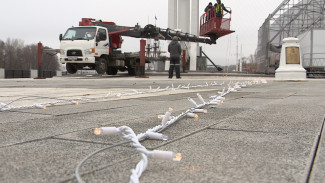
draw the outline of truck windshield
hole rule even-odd
[[[94,38],[96,34],[96,28],[94,27],[75,27],[73,28],[69,28],[66,32],[63,38],[63,40],[90,40],[94,39]]]

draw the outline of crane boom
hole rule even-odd
[[[180,41],[210,44],[216,44],[217,39],[233,32],[230,28],[230,18],[209,17],[209,19],[203,16],[201,17],[200,32],[201,37],[192,34],[186,33],[176,30],[159,28],[151,24],[147,25],[143,28],[138,24],[133,27],[127,26],[121,26],[117,25],[113,22],[106,22],[89,18],[82,18],[78,27],[72,27],[68,29],[64,35],[60,34],[59,38],[61,43],[60,46],[60,61],[62,64],[66,64],[67,71],[71,74],[75,73],[79,70],[96,70],[98,74],[104,74],[105,72],[109,75],[116,75],[118,71],[128,71],[129,75],[141,74],[144,70],[145,63],[148,63],[153,60],[165,61],[167,57],[154,54],[153,58],[150,55],[150,47],[147,47],[147,58],[146,55],[145,40],[140,40],[140,52],[122,52],[121,50],[123,41],[122,36],[144,39],[167,40],[172,40],[174,36],[178,37]]]
[[[216,39],[218,39],[214,36],[209,37],[211,38],[205,38],[197,36],[192,34],[186,33],[180,31],[169,29],[170,28],[164,29],[160,28],[150,24],[147,25],[143,28],[139,25],[138,24],[133,27],[121,26],[116,25],[111,22],[107,22],[97,21],[93,19],[87,19],[88,23],[84,23],[80,22],[81,24],[79,25],[92,25],[106,27],[110,35],[119,34],[117,35],[124,36],[138,38],[143,38],[152,39],[159,40],[157,39],[164,40],[172,40],[173,36],[177,36],[180,40],[180,41],[195,42],[209,44],[216,44]],[[85,21],[84,18],[83,21]]]

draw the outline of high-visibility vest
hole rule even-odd
[[[217,3],[216,9],[216,13],[222,12],[221,13],[222,16],[224,14],[223,9],[224,6],[223,3],[219,4]]]

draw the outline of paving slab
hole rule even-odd
[[[0,172],[0,182],[6,183],[31,182],[62,182],[68,180],[74,180],[74,170],[78,163],[89,154],[94,151],[106,147],[103,145],[93,144],[60,140],[56,139],[48,139],[35,142],[27,143],[0,149],[0,159],[7,161],[1,161]],[[130,158],[131,155],[134,154],[134,150],[124,146],[111,149],[103,153],[100,153],[93,158],[89,159],[80,170],[81,174],[89,173],[89,171],[100,170],[108,166],[108,164],[112,166],[120,162]],[[130,172],[126,168],[125,172]]]
[[[168,85],[171,89],[166,91],[162,91],[151,93],[147,93],[155,90],[155,88],[150,89],[148,88],[144,89],[144,88],[132,89],[115,88],[103,89],[81,89],[83,88],[76,89],[56,88],[58,89],[50,88],[31,88],[26,93],[25,88],[16,88],[11,90],[0,88],[0,92],[4,96],[0,96],[0,102],[7,104],[11,107],[17,107],[21,110],[19,107],[24,106],[29,106],[39,104],[43,104],[50,103],[54,105],[63,105],[72,104],[71,101],[76,101],[80,103],[85,103],[105,101],[125,100],[137,98],[143,98],[161,96],[166,96],[175,94],[193,92],[193,91],[200,92],[215,90],[219,87],[213,86],[202,88],[201,87],[189,89],[173,89],[172,85]],[[141,92],[148,92],[146,93],[133,95],[128,95],[136,92],[134,90]],[[122,94],[122,97],[116,97],[120,94]],[[61,90],[58,94],[57,90]],[[48,107],[52,105],[44,105]],[[167,88],[165,87],[160,89]]]
[[[143,145],[149,149],[154,149],[157,147],[163,146],[173,141],[180,139],[197,132],[202,129],[209,127],[215,124],[220,123],[223,119],[228,118],[234,114],[240,113],[244,110],[237,109],[217,110],[208,108],[209,113],[205,114],[199,114],[199,118],[198,120],[191,118],[185,118],[175,123],[166,129],[161,133],[169,137],[169,141],[164,142],[155,140],[148,140],[143,142]],[[85,129],[87,130],[76,131],[76,132],[55,136],[56,138],[74,140],[83,140],[96,143],[100,143],[115,144],[121,141],[121,137],[115,137],[97,136],[93,135],[93,129]],[[118,127],[122,124],[130,127],[134,130],[136,134],[145,133],[146,129],[149,129],[161,124],[161,120],[156,117],[144,117],[139,119],[126,120],[122,122],[107,124],[108,127],[113,126]]]
[[[275,134],[259,132],[252,133],[242,132],[226,131],[206,130],[186,138],[164,147],[167,149],[174,149],[179,150],[182,154],[183,160],[178,164],[167,162],[160,162],[152,161],[148,169],[147,174],[140,178],[142,182],[232,182],[304,182],[304,177],[306,163],[304,158],[308,158],[309,150],[313,143],[300,144],[303,140],[314,137],[296,135],[298,136],[294,136],[283,134]],[[164,178],[157,178],[162,175]]]
[[[317,148],[317,149],[314,165],[312,168],[312,170],[310,178],[310,182],[316,183],[320,183],[324,182],[325,178],[325,137],[325,126],[323,126],[322,133],[318,134],[320,135],[318,141],[319,139],[319,145]],[[322,124],[325,124],[325,115],[324,118],[324,123]]]
[[[325,106],[323,89],[325,85],[324,80],[307,80],[307,82],[275,82],[269,79],[268,84],[256,85],[240,89],[227,95],[225,103],[220,106],[207,106],[208,114],[199,114],[199,119],[185,118],[169,127],[163,133],[171,138],[167,141],[144,140],[143,145],[149,149],[169,150],[182,153],[183,158],[180,163],[150,160],[148,168],[141,177],[140,182],[305,182],[309,176],[311,182],[322,182],[324,178],[324,140],[321,129],[324,119]],[[30,91],[30,96],[40,88],[44,96],[47,89],[52,97],[74,97],[73,91],[84,97],[105,95],[108,90],[115,91],[147,90],[149,86],[163,88],[167,86],[192,83],[198,85],[216,81],[225,82],[224,86],[204,88],[196,88],[179,92],[170,92],[136,96],[114,100],[101,100],[73,105],[50,106],[47,110],[29,109],[0,112],[4,119],[0,123],[0,182],[75,182],[73,173],[76,165],[91,152],[122,141],[119,137],[93,136],[93,129],[102,126],[121,126],[126,125],[132,127],[137,134],[161,123],[156,115],[165,113],[170,106],[174,109],[173,114],[179,114],[194,106],[186,99],[190,97],[199,102],[195,93],[200,93],[206,100],[209,96],[214,95],[230,82],[253,80],[257,78],[244,78],[184,76],[181,80],[170,80],[164,77],[151,77],[147,79],[138,79],[123,77],[73,77],[57,78],[46,80],[5,80],[0,87],[0,99],[21,96],[23,89]],[[87,182],[129,182],[130,170],[134,168],[141,158],[128,143],[119,147],[104,152],[89,160],[81,170],[83,179]],[[321,143],[315,143],[318,136]],[[314,160],[313,154],[318,149]],[[9,95],[11,89],[14,95]],[[27,102],[36,102],[32,99]],[[313,168],[310,173],[309,167]]]
[[[60,134],[68,133],[68,132],[81,130],[87,128],[93,127],[94,123],[91,121],[80,121],[72,120],[68,117],[53,117],[49,119],[35,119],[29,120],[13,123],[6,123],[1,125],[1,129],[2,133],[0,135],[0,148],[4,148],[7,146],[23,143],[27,143],[32,141],[36,141],[48,138]]]
[[[22,119],[25,120],[42,119],[51,118],[52,116],[47,114],[41,113],[42,114],[32,113],[27,113],[23,111],[12,111],[8,112],[4,112],[0,113],[1,115],[1,117],[0,124],[9,123],[13,123],[22,121]]]
[[[324,107],[320,104],[313,104],[314,102],[309,98],[303,99],[300,97],[291,97],[287,99],[269,101],[267,105],[260,106],[254,110],[250,110],[235,116],[227,121],[222,125],[217,126],[224,129],[245,130],[247,131],[252,130],[258,131],[259,130],[273,131],[287,133],[287,132],[306,133],[315,133],[319,130],[322,123],[322,116],[324,112]],[[236,103],[247,103],[247,99],[243,99],[233,103],[236,105],[239,105]],[[228,107],[224,105],[223,107]]]

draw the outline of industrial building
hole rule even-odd
[[[307,74],[311,75],[319,73],[324,73],[325,63],[325,15],[324,17],[325,4],[325,0],[284,0],[266,19],[265,21],[258,31],[258,42],[256,63],[257,65],[257,72],[262,73],[270,74],[274,73],[279,63],[280,57],[280,52],[283,39],[289,37],[297,37],[300,41],[300,51],[302,59],[302,65],[307,70]]]

